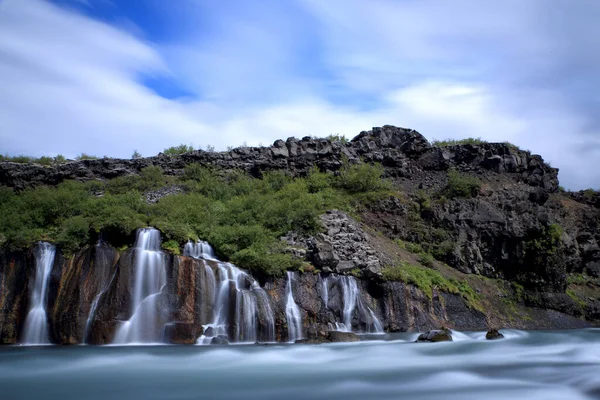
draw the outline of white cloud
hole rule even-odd
[[[263,23],[273,18],[281,29],[288,21],[278,14],[241,25],[236,17],[224,22],[210,43],[198,42],[201,37],[192,35],[180,43],[152,45],[126,32],[43,1],[6,0],[0,3],[0,138],[4,152],[39,156],[61,153],[71,157],[83,152],[99,155],[127,157],[135,149],[148,156],[175,144],[214,145],[221,150],[229,145],[269,143],[279,138],[337,133],[351,137],[376,125],[390,124],[417,129],[430,139],[477,137],[497,141],[508,140],[542,155],[560,167],[569,187],[600,186],[600,180],[593,168],[599,154],[591,149],[582,157],[581,146],[591,142],[582,136],[587,120],[571,110],[557,91],[502,86],[480,79],[460,79],[466,76],[481,77],[482,64],[451,64],[455,57],[469,57],[468,49],[461,47],[455,39],[448,46],[440,37],[454,34],[451,28],[442,24],[445,18],[459,18],[453,24],[485,31],[501,46],[511,45],[496,38],[505,34],[516,37],[504,22],[526,18],[509,14],[504,7],[497,10],[501,21],[482,22],[445,8],[434,12],[432,20],[442,27],[432,27],[430,19],[412,2],[403,10],[396,3],[381,1],[372,3],[344,2],[343,8],[332,10],[330,2],[312,2],[309,8],[319,15],[322,38],[328,39],[324,55],[332,81],[313,82],[298,72],[294,53],[303,32],[298,26],[287,27],[285,33],[275,38]],[[166,100],[138,82],[142,73],[177,77],[204,100]],[[336,104],[319,92],[332,83],[355,93],[368,92],[377,105],[366,109],[359,100]],[[524,48],[541,48],[534,37],[523,39]]]

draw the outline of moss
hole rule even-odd
[[[584,309],[586,306],[586,302],[578,296],[578,295],[573,289],[569,288],[566,290],[566,294],[579,305],[581,309]]]
[[[350,274],[356,278],[360,278],[362,277],[362,273],[361,269],[357,268],[355,268],[350,271]]]
[[[404,262],[396,265],[388,266],[383,269],[383,279],[390,281],[400,281],[405,283],[414,285],[425,293],[430,300],[432,300],[434,289],[454,294],[459,294],[464,298],[469,306],[476,309],[481,310],[481,306],[479,302],[478,295],[468,284],[466,281],[445,278],[441,273],[435,270],[414,265]]]

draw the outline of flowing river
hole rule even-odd
[[[100,400],[137,399],[287,399],[412,399],[478,399],[533,399],[554,400],[600,399],[600,328],[568,331],[527,331],[503,330],[505,340],[486,341],[484,332],[454,332],[454,342],[436,343],[413,343],[418,334],[393,334],[373,336],[362,342],[309,345],[149,346],[62,347],[52,346],[0,346],[0,398],[4,400],[15,399],[96,399]]]

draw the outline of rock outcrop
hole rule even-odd
[[[102,180],[134,174],[149,166],[160,166],[167,175],[181,175],[186,165],[193,163],[229,170],[243,170],[258,178],[265,171],[282,169],[303,177],[313,166],[336,173],[344,162],[378,162],[401,193],[366,205],[357,219],[334,209],[321,216],[323,231],[313,237],[303,238],[291,231],[284,239],[289,244],[289,251],[312,266],[296,278],[292,291],[301,316],[304,339],[318,342],[344,323],[366,333],[380,328],[386,331],[424,331],[441,326],[462,330],[487,330],[490,325],[523,328],[580,327],[600,322],[600,197],[596,192],[562,193],[558,187],[557,170],[544,163],[541,157],[503,143],[434,147],[417,131],[386,126],[360,134],[348,143],[311,138],[279,140],[269,147],[245,147],[226,152],[196,151],[178,156],[163,155],[133,160],[105,159],[79,161],[53,166],[0,162],[0,184],[20,190],[41,185],[55,185],[65,180]],[[48,291],[47,312],[51,342],[65,344],[85,343],[100,344],[112,343],[117,325],[129,319],[132,287],[135,274],[135,250],[118,250],[104,242],[67,257],[57,251]],[[206,290],[207,282],[214,278],[216,266],[207,261],[164,253],[168,281],[159,295],[161,314],[156,317],[164,327],[164,341],[176,344],[193,344],[213,318],[213,293]],[[493,279],[476,281],[482,302],[474,305],[463,293],[444,291],[435,285],[426,294],[416,283],[384,280],[383,271],[404,256],[417,263],[416,255],[391,253],[390,248],[397,240],[419,244],[437,259],[438,270],[451,269],[447,276],[481,276]],[[34,263],[32,251],[21,253],[0,252],[0,343],[18,343],[29,304],[29,287]],[[260,278],[272,313],[277,341],[287,341],[285,278]],[[450,169],[479,181],[478,191],[472,196],[447,196]],[[146,193],[146,201],[150,203],[185,190],[177,185]],[[351,289],[356,310],[348,315],[343,301]],[[233,323],[227,337],[208,335],[214,343],[226,343],[238,327]],[[259,331],[267,330],[267,317],[261,314],[258,319]],[[254,282],[242,282],[249,291]]]

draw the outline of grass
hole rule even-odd
[[[390,281],[400,281],[415,286],[425,293],[428,298],[432,301],[434,289],[449,293],[461,295],[471,307],[476,309],[481,310],[481,306],[479,302],[478,295],[465,281],[461,281],[444,277],[441,273],[433,269],[418,266],[405,262],[391,266],[388,266],[383,269],[383,279]]]
[[[181,245],[188,240],[204,239],[212,244],[221,258],[266,275],[280,275],[287,269],[297,269],[302,266],[302,260],[295,259],[287,252],[284,244],[279,238],[291,231],[313,235],[322,229],[318,217],[328,209],[338,209],[350,212],[370,201],[389,195],[391,186],[382,176],[382,167],[370,164],[344,165],[339,176],[313,169],[304,177],[293,178],[282,171],[265,172],[259,180],[240,171],[224,171],[191,164],[186,167],[182,177],[165,176],[159,167],[144,168],[139,175],[115,178],[107,182],[95,181],[82,182],[66,181],[54,187],[39,187],[16,193],[11,188],[0,187],[0,213],[5,216],[0,221],[0,245],[9,250],[22,250],[39,240],[54,241],[66,255],[96,241],[101,231],[109,242],[119,246],[130,240],[135,229],[152,225],[162,232],[164,249],[177,253]],[[174,184],[185,186],[185,193],[170,195],[153,204],[146,204],[143,192]]]
[[[469,144],[474,145],[479,145],[484,144],[488,142],[481,139],[481,137],[476,138],[472,138],[456,139],[449,139],[439,140],[435,139],[432,141],[432,145],[438,147],[445,147],[452,146]]]

